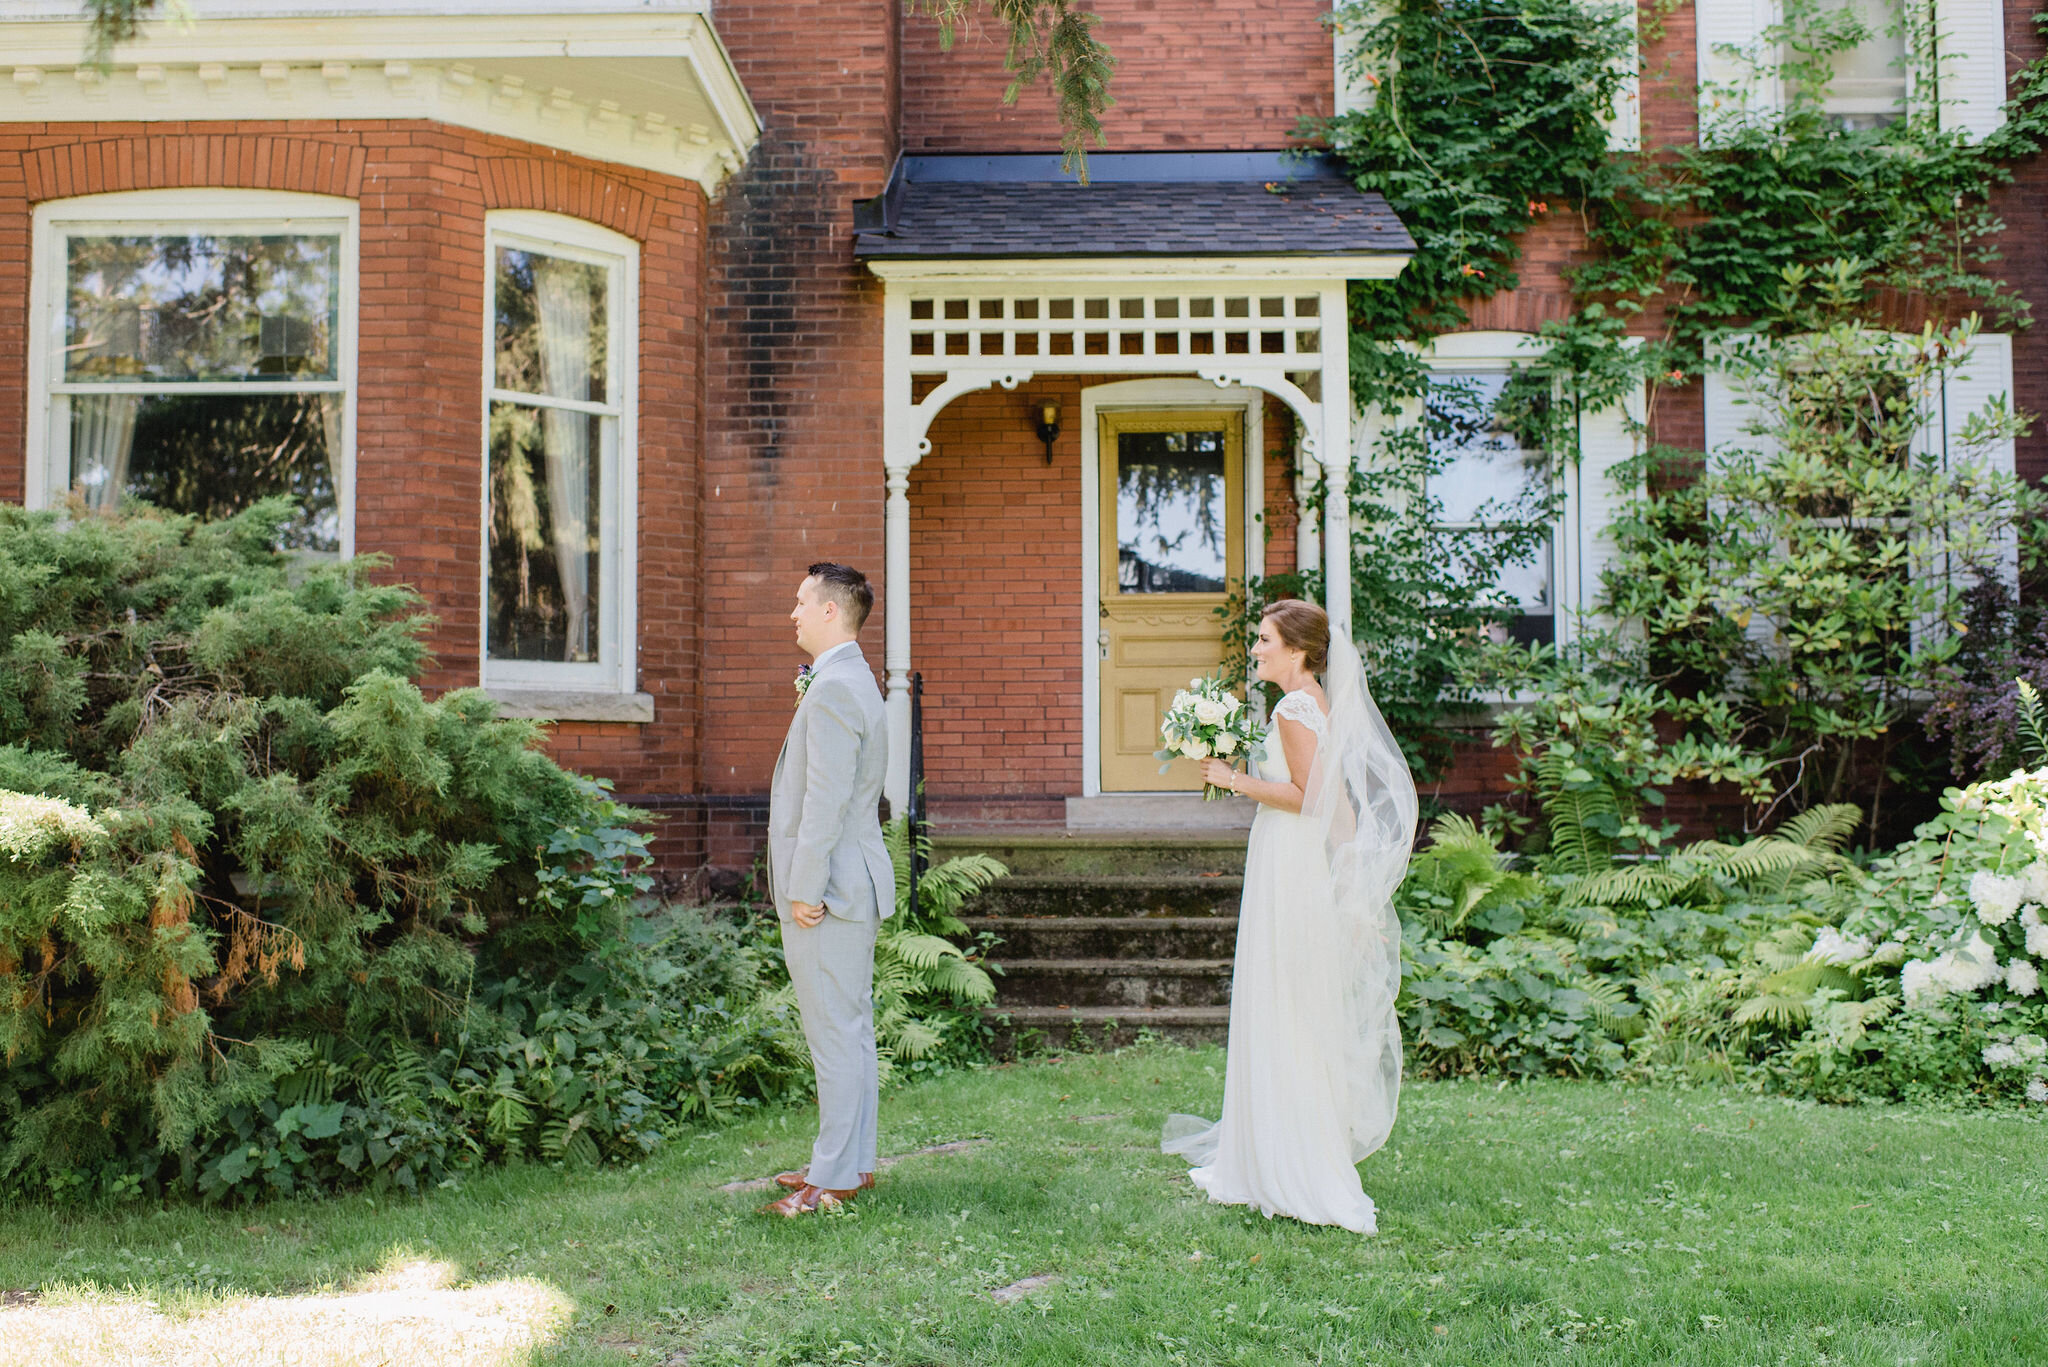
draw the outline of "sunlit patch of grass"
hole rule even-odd
[[[802,1161],[812,1117],[801,1109],[758,1116],[726,1132],[688,1137],[640,1168],[571,1174],[538,1167],[486,1174],[422,1200],[287,1202],[241,1211],[12,1212],[0,1216],[0,1290],[38,1291],[37,1304],[0,1309],[0,1361],[64,1362],[22,1329],[45,1308],[155,1306],[192,1324],[258,1305],[276,1327],[248,1330],[249,1362],[380,1362],[379,1356],[287,1358],[308,1336],[279,1317],[305,1299],[360,1306],[366,1333],[381,1332],[373,1298],[432,1298],[495,1324],[542,1325],[509,1357],[392,1354],[390,1362],[468,1362],[767,1364],[1337,1363],[1414,1364],[2008,1364],[2048,1360],[2048,1134],[2038,1114],[1906,1108],[1830,1109],[1730,1091],[1655,1092],[1586,1084],[1433,1083],[1409,1087],[1392,1143],[1362,1168],[1383,1226],[1370,1240],[1207,1204],[1156,1144],[1167,1111],[1214,1112],[1221,1099],[1221,1054],[1157,1048],[952,1075],[884,1097],[883,1151],[906,1157],[844,1215],[788,1223],[755,1215],[762,1191],[720,1189]],[[351,1329],[319,1328],[331,1348],[372,1344]],[[144,1335],[168,1332],[146,1319],[118,1321]]]

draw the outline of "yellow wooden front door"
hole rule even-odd
[[[1156,758],[1159,721],[1175,692],[1222,663],[1222,623],[1214,611],[1225,602],[1230,582],[1243,576],[1244,487],[1242,413],[1225,409],[1116,411],[1100,417],[1101,788],[1103,792],[1192,791],[1201,787],[1195,764],[1178,760],[1162,775]]]

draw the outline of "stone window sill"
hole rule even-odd
[[[654,719],[654,701],[651,695],[639,692],[627,694],[586,691],[491,687],[483,691],[498,704],[499,714],[503,717],[540,720],[651,723]]]

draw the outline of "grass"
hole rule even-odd
[[[493,1172],[423,1200],[272,1203],[252,1210],[0,1213],[0,1288],[39,1293],[0,1310],[0,1362],[99,1361],[120,1341],[141,1361],[953,1364],[1319,1362],[1398,1364],[2013,1364],[2048,1361],[2048,1134],[2038,1113],[1816,1107],[1726,1091],[1666,1092],[1558,1082],[1411,1085],[1392,1144],[1363,1167],[1383,1231],[1369,1239],[1207,1205],[1155,1143],[1164,1112],[1218,1108],[1221,1053],[1153,1047],[944,1077],[884,1097],[885,1154],[978,1138],[989,1142],[901,1160],[850,1213],[788,1224],[752,1214],[766,1194],[719,1189],[802,1158],[809,1114],[776,1112],[689,1142],[632,1172]],[[1033,1277],[1048,1277],[1000,1304],[990,1293]]]

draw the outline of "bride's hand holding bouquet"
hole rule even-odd
[[[1238,758],[1254,758],[1258,740],[1257,722],[1242,700],[1229,691],[1220,677],[1192,679],[1188,688],[1177,692],[1161,723],[1162,748],[1154,753],[1162,762],[1160,773],[1165,773],[1174,759],[1216,762],[1205,765],[1204,799],[1213,800],[1231,795],[1228,788],[1213,781],[1217,765],[1233,770]]]

